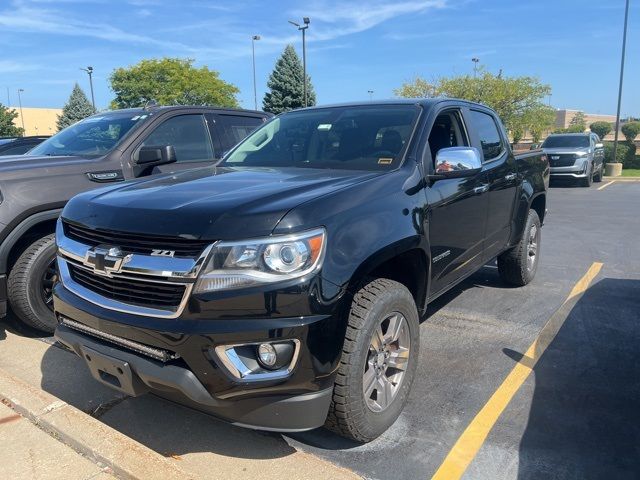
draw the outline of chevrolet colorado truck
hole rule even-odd
[[[546,138],[541,147],[549,158],[551,179],[567,179],[579,182],[583,187],[590,187],[594,181],[601,182],[604,172],[604,147],[596,133],[572,133],[567,134],[552,134]]]
[[[451,99],[430,99],[330,106],[291,111],[272,119],[239,144],[214,166],[116,185],[78,195],[67,204],[56,226],[60,280],[54,288],[54,307],[59,323],[54,334],[59,342],[82,358],[96,380],[132,396],[151,392],[242,426],[277,431],[302,431],[325,425],[344,436],[363,442],[376,438],[396,420],[405,404],[415,373],[419,354],[419,322],[430,302],[495,258],[504,283],[522,286],[533,280],[539,262],[541,227],[546,211],[549,165],[541,150],[513,156],[504,128],[495,113],[482,105]]]
[[[216,162],[232,147],[272,115],[261,112],[199,107],[176,106],[129,109],[96,114],[62,131],[41,143],[24,155],[0,157],[0,319],[6,315],[8,302],[16,316],[29,326],[52,333],[56,325],[51,292],[57,277],[55,265],[55,222],[66,202],[75,194],[110,183],[120,183],[126,179],[145,178],[156,174],[182,170]]]

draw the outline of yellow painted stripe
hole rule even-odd
[[[538,336],[525,353],[523,358],[511,371],[502,383],[464,431],[446,457],[432,478],[436,480],[452,480],[459,479],[464,473],[479,450],[498,419],[520,387],[528,377],[539,359],[558,333],[568,315],[561,307],[547,322]],[[563,304],[584,293],[601,269],[603,264],[595,261],[586,273],[576,284]]]
[[[615,183],[615,181],[611,181],[599,187],[598,188],[597,190],[602,190],[608,186],[614,183]]]

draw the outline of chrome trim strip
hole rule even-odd
[[[180,358],[179,354],[162,349],[152,347],[98,330],[63,316],[61,316],[61,324],[78,331],[110,342],[148,356],[157,360],[164,362],[175,359]]]
[[[230,375],[236,380],[243,382],[254,382],[284,379],[290,376],[297,362],[300,351],[300,341],[297,339],[291,339],[284,338],[280,339],[274,339],[257,342],[240,343],[236,344],[219,345],[215,347],[215,351],[216,355]],[[288,367],[275,371],[267,371],[259,373],[251,373],[251,371],[242,361],[235,351],[235,347],[251,345],[258,345],[262,343],[281,342],[290,341],[294,343],[294,351],[291,362]]]
[[[133,253],[127,255],[127,259],[121,267],[120,272],[138,275],[156,276],[195,280],[215,244],[211,243],[200,255],[198,259],[155,256],[150,256]],[[87,253],[92,247],[76,241],[65,236],[62,223],[59,219],[56,228],[56,240],[59,254],[84,265]]]
[[[139,306],[130,304],[107,298],[75,282],[71,277],[66,259],[58,254],[57,260],[60,279],[65,288],[74,294],[85,300],[107,309],[124,313],[170,319],[179,317],[186,306],[193,288],[194,283],[185,283],[185,291],[182,300],[176,309],[159,309]]]

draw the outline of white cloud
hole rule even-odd
[[[26,71],[35,70],[39,68],[37,65],[27,64],[17,62],[10,60],[0,60],[0,73],[13,73]]]

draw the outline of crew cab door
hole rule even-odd
[[[503,251],[510,238],[515,200],[519,181],[517,173],[516,162],[498,118],[488,110],[473,109],[469,110],[473,144],[481,151],[483,158],[483,169],[489,186],[487,216],[483,262],[487,262]]]
[[[462,178],[451,178],[427,181],[426,191],[428,208],[425,227],[429,237],[432,259],[430,293],[432,297],[462,277],[471,273],[481,265],[488,206],[488,187],[485,173],[480,171],[473,176]],[[460,146],[472,146],[467,127],[464,113],[461,108],[449,108],[439,112],[430,128],[427,151],[424,156],[426,172],[434,172],[436,155],[438,151],[444,148]]]
[[[175,162],[155,166],[140,171],[139,176],[143,176],[188,169],[206,165],[213,162],[215,158],[213,144],[205,116],[201,113],[186,113],[169,117],[152,130],[137,146],[133,156],[144,147],[157,147],[172,146],[175,152]]]

